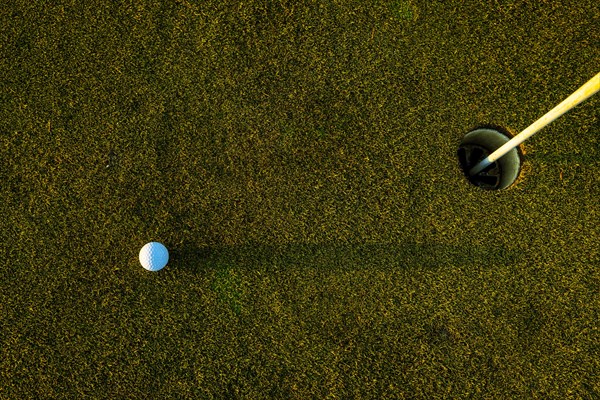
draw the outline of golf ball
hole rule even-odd
[[[158,271],[165,267],[167,263],[169,258],[169,254],[167,248],[162,244],[158,242],[151,242],[144,245],[140,251],[139,256],[139,260],[141,264],[146,270],[153,271]]]

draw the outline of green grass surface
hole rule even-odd
[[[525,143],[524,176],[513,189],[487,193],[469,185],[460,173],[455,153],[464,133],[480,124],[494,123],[519,132],[597,73],[600,62],[597,28],[600,16],[596,1],[246,1],[121,1],[89,6],[73,1],[9,1],[0,8],[0,347],[0,398],[107,398],[280,399],[486,398],[595,399],[600,396],[599,295],[600,278],[598,97],[590,99]],[[152,239],[165,243],[172,253],[168,267],[156,274],[144,271],[136,259],[141,246]]]

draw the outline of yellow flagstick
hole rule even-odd
[[[592,78],[558,105],[510,140],[500,147],[487,157],[472,168],[468,173],[472,176],[477,174],[514,148],[562,115],[590,97],[600,90],[600,72]]]

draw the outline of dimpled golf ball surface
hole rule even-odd
[[[143,246],[139,254],[139,258],[140,262],[145,269],[151,271],[156,271],[160,270],[165,267],[167,263],[169,258],[169,254],[167,248],[163,244],[156,242],[150,242]]]

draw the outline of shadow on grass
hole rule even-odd
[[[310,274],[310,270],[327,273],[341,271],[369,270],[374,271],[387,271],[410,270],[417,273],[452,268],[500,268],[515,261],[518,255],[502,247],[490,248],[467,246],[455,246],[436,243],[421,244],[415,243],[399,244],[309,244],[225,246],[210,248],[195,248],[189,245],[179,249],[173,249],[170,268],[186,270],[195,274],[208,274],[212,291],[217,295],[220,302],[226,305],[234,315],[241,316],[243,307],[245,290],[242,277],[249,270],[266,276],[277,277]],[[442,328],[431,327],[430,335],[444,342],[451,339],[452,335]]]
[[[333,270],[337,269],[344,270],[360,268],[379,269],[413,269],[434,270],[442,268],[462,266],[476,266],[488,268],[513,263],[519,254],[500,246],[492,248],[488,247],[458,246],[436,243],[374,244],[333,244],[298,244],[276,245],[251,244],[236,246],[228,246],[197,248],[190,246],[173,250],[170,263],[172,268],[181,268],[196,272],[201,272],[210,269],[237,268],[263,268],[308,267]]]

